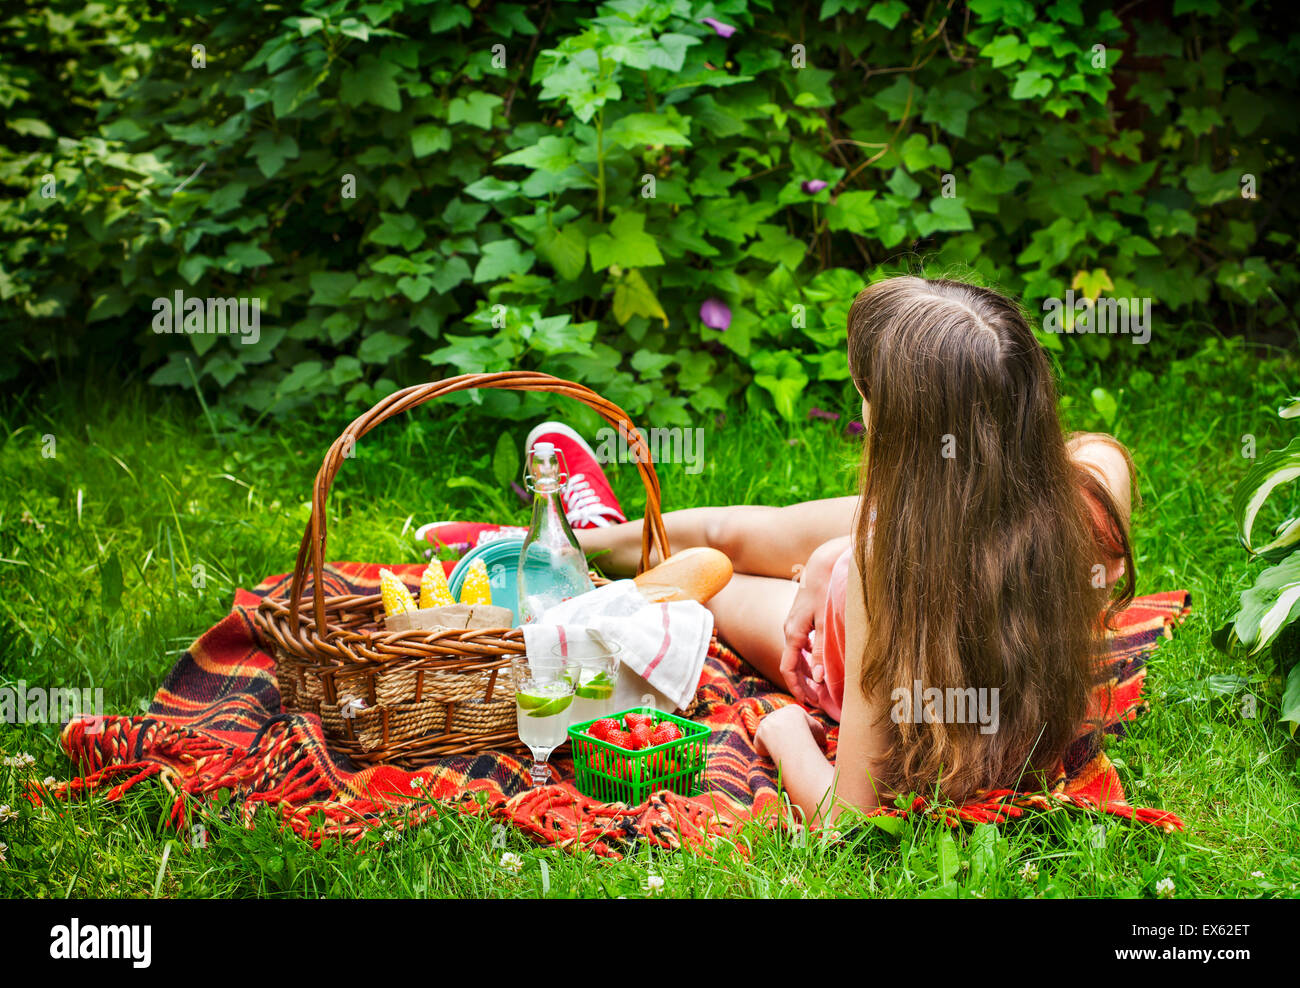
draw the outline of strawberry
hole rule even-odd
[[[652,729],[649,725],[639,724],[631,729],[630,733],[633,740],[633,747],[636,749],[643,749],[651,746]]]
[[[650,744],[654,746],[678,740],[684,736],[677,724],[667,721],[656,726],[651,735]]]
[[[604,740],[608,743],[624,750],[635,750],[634,740],[631,734],[625,731],[616,729],[608,732]]]
[[[642,726],[649,728],[653,727],[653,715],[645,714],[630,713],[625,716],[625,721],[627,730],[631,731],[637,727]]]
[[[611,718],[604,718],[596,721],[587,728],[587,733],[598,740],[609,741],[609,734],[620,729],[617,721]]]

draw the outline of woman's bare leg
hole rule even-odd
[[[664,514],[671,552],[704,545],[726,553],[737,573],[789,579],[794,566],[804,564],[816,548],[831,539],[850,534],[859,498],[854,496],[797,503],[782,507],[750,505],[692,508]],[[574,531],[586,553],[604,552],[597,561],[603,571],[620,576],[633,575],[641,557],[642,521],[638,519],[620,525]],[[660,561],[655,553],[652,563]]]
[[[784,623],[799,588],[793,581],[738,573],[706,606],[713,612],[718,636],[770,681],[784,689],[780,663],[785,642]]]

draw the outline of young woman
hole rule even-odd
[[[1112,438],[1093,434],[1063,437],[1049,362],[1018,307],[994,291],[953,281],[902,277],[875,283],[857,296],[848,319],[848,358],[866,426],[859,495],[779,507],[745,506],[687,509],[665,515],[672,551],[705,544],[729,554],[737,575],[711,603],[719,634],[766,677],[840,722],[836,762],[826,759],[820,725],[799,706],[781,707],[760,722],[758,750],[779,764],[783,785],[810,822],[831,822],[845,806],[868,809],[911,791],[961,802],[981,788],[1050,786],[1064,751],[1082,726],[1104,632],[1102,617],[1131,600],[1134,576],[1128,529],[1133,463]],[[576,533],[587,552],[605,551],[604,569],[631,575],[640,556],[641,522],[625,522],[594,460],[577,480],[575,503],[592,521]],[[978,722],[945,722],[942,703],[933,721],[899,698],[915,689],[997,690],[996,730]],[[1122,593],[1110,592],[1127,573]]]

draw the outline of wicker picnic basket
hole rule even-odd
[[[647,444],[621,408],[580,385],[538,372],[469,373],[397,391],[354,420],[329,448],[315,479],[310,519],[298,551],[289,597],[264,600],[255,613],[254,621],[277,663],[277,676],[284,710],[318,713],[330,745],[363,766],[385,763],[414,768],[442,756],[519,747],[510,657],[526,650],[519,628],[385,631],[380,594],[326,596],[322,577],[326,544],[326,499],[332,482],[359,439],[382,422],[439,396],[475,388],[539,391],[572,397],[592,407],[627,440],[647,492],[639,571],[649,567],[653,547],[665,558],[670,552],[660,505],[660,488]]]

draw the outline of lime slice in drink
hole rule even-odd
[[[527,716],[539,718],[548,717],[561,713],[569,707],[573,699],[573,694],[546,699],[544,703],[532,709],[527,709]]]
[[[554,697],[531,695],[521,691],[516,693],[516,697],[519,707],[525,710],[530,710],[535,709],[551,701]]]
[[[614,685],[607,673],[603,671],[599,671],[589,678],[585,678],[583,682],[575,689],[575,694],[581,698],[600,700],[607,699],[613,695]]]

